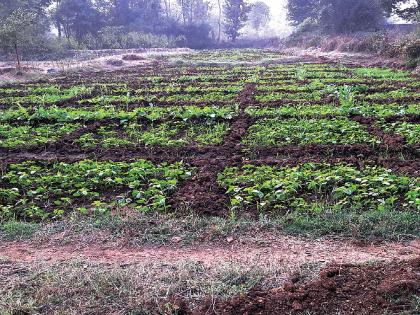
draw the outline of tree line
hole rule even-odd
[[[177,47],[208,48],[213,47],[223,41],[235,42],[240,36],[245,26],[258,31],[268,25],[273,14],[265,2],[245,0],[1,0],[0,5],[0,49],[6,52],[15,54],[18,62],[20,53],[43,53],[58,47],[66,49],[72,48],[105,49],[151,47]],[[413,20],[418,16],[420,0],[288,0],[287,6],[288,18],[292,25],[303,27],[325,33],[342,33],[376,29],[383,23],[385,17],[395,14],[407,20]],[[414,5],[403,6],[410,3]]]
[[[413,21],[418,20],[419,16],[420,0],[289,0],[287,6],[289,19],[293,25],[307,28],[311,31],[316,31],[326,34],[337,34],[377,30],[381,28],[385,22],[385,18],[395,15],[407,21]]]
[[[270,19],[270,9],[264,2],[258,1],[251,4],[243,0],[1,0],[0,5],[0,48],[6,51],[23,51],[49,49],[52,44],[64,46],[68,48],[106,49],[152,47],[179,47],[206,48],[223,41],[235,41],[239,37],[244,26],[248,23],[258,30],[268,24]]]

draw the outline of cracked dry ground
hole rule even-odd
[[[0,241],[0,274],[2,278],[0,305],[1,314],[76,314],[146,314],[150,313],[173,314],[339,314],[372,314],[405,313],[418,298],[420,290],[420,243],[418,239],[395,242],[368,242],[339,237],[308,238],[288,235],[283,232],[254,228],[242,234],[233,230],[222,237],[208,237],[214,225],[203,228],[201,236],[189,242],[181,236],[174,236],[159,243],[136,242],[136,237],[127,233],[115,234],[97,229],[58,228],[45,234],[39,233],[30,240]],[[230,127],[221,145],[188,145],[180,147],[141,147],[100,150],[79,148],[73,141],[81,136],[113,122],[109,120],[87,122],[83,128],[69,134],[55,142],[27,149],[0,149],[2,170],[11,164],[29,160],[74,162],[90,158],[100,161],[127,161],[142,159],[160,163],[182,161],[196,168],[192,178],[184,182],[170,197],[169,203],[175,208],[183,203],[199,215],[229,217],[229,197],[217,181],[217,175],[227,167],[241,166],[245,164],[287,166],[308,162],[349,163],[362,167],[366,164],[377,164],[403,174],[418,176],[420,170],[417,149],[407,146],[403,137],[385,132],[375,126],[376,119],[355,115],[350,118],[365,126],[370,134],[382,140],[387,153],[386,159],[377,149],[367,145],[311,145],[259,148],[247,153],[241,142],[256,119],[246,112],[246,108],[256,104],[256,83],[246,83],[237,98],[238,114],[230,123]],[[125,70],[120,73],[104,73],[105,78],[116,77],[133,76],[133,70]],[[246,209],[249,217],[258,219],[259,213],[257,207],[251,206]],[[56,79],[58,84],[72,84],[76,78]],[[84,74],[78,81],[89,82],[95,74]],[[409,122],[418,123],[419,116],[405,115]],[[77,97],[59,104],[65,107],[77,101]],[[267,104],[273,107],[283,105],[283,100]],[[400,117],[387,117],[387,122],[400,121]],[[402,152],[410,158],[405,160],[398,158]],[[337,101],[326,98],[317,103]],[[180,209],[180,217],[189,215]],[[161,224],[157,221],[148,223],[152,226]],[[138,105],[126,104],[128,109]],[[153,67],[144,72],[153,73]],[[195,69],[190,69],[191,74],[197,73]]]

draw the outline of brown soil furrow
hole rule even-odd
[[[217,158],[211,158],[199,159],[199,169],[193,178],[182,186],[171,198],[170,202],[176,209],[181,204],[189,210],[191,209],[199,213],[215,215],[227,215],[228,211],[229,199],[224,189],[219,186],[217,182],[217,176],[224,168],[232,163],[240,163],[242,159],[242,155],[240,142],[242,138],[246,133],[251,123],[251,119],[244,113],[245,107],[253,103],[255,91],[255,84],[247,84],[239,95],[240,113],[233,121],[221,147],[216,150],[218,154]]]
[[[393,170],[398,173],[416,177],[420,175],[420,162],[418,158],[418,149],[409,147],[406,151],[394,152],[390,151],[384,156],[369,150],[365,150],[363,146],[359,148],[353,146],[338,148],[331,146],[311,146],[304,147],[291,146],[287,147],[261,148],[250,151],[248,156],[240,153],[234,148],[230,150],[215,146],[203,147],[168,148],[155,148],[131,150],[109,150],[95,153],[94,150],[87,152],[72,152],[64,148],[54,151],[46,151],[10,153],[0,158],[0,164],[3,169],[10,163],[21,163],[28,160],[43,162],[65,162],[70,163],[88,159],[94,159],[98,161],[106,161],[127,162],[142,159],[157,163],[167,162],[171,163],[182,161],[195,167],[207,167],[209,171],[213,173],[227,166],[240,166],[244,164],[291,166],[307,162],[320,163],[347,163],[362,167],[366,165],[379,165]],[[399,153],[405,154],[405,160],[401,159]]]
[[[387,133],[380,128],[376,125],[377,119],[375,118],[368,118],[361,116],[352,116],[351,119],[365,126],[370,134],[383,141],[383,143],[391,150],[389,151],[398,150],[406,145],[406,141],[405,137],[399,135]]]

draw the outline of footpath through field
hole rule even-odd
[[[420,240],[403,243],[361,244],[346,240],[332,239],[307,240],[291,236],[265,236],[264,242],[245,242],[229,239],[223,244],[208,243],[204,244],[181,245],[177,239],[170,244],[160,246],[156,245],[134,246],[127,245],[126,241],[122,240],[111,243],[103,243],[99,237],[97,242],[91,243],[82,240],[68,243],[56,240],[42,243],[19,241],[21,242],[5,242],[0,244],[0,259],[12,262],[29,263],[52,263],[75,260],[81,260],[95,263],[128,264],[161,262],[170,264],[181,261],[199,262],[209,267],[223,263],[234,263],[238,265],[247,265],[251,264],[266,265],[280,264],[287,269],[292,270],[305,263],[361,263],[375,261],[407,260],[420,256]]]

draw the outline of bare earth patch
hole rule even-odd
[[[276,236],[264,235],[265,240],[264,244],[252,243],[242,243],[229,238],[224,244],[218,244],[210,243],[185,246],[176,243],[180,240],[175,238],[171,244],[164,246],[148,245],[139,247],[127,246],[125,240],[119,240],[114,243],[96,244],[81,241],[62,245],[48,243],[44,244],[38,244],[31,242],[5,242],[0,245],[0,258],[9,261],[31,263],[48,262],[52,263],[79,259],[99,263],[125,264],[163,262],[170,263],[185,260],[200,262],[207,266],[217,265],[221,263],[230,262],[240,265],[246,265],[258,262],[259,264],[278,263],[291,270],[300,265],[313,262],[330,263],[359,263],[382,260],[387,261],[398,259],[405,260],[420,256],[420,239],[403,244],[399,243],[391,243],[364,245],[359,245],[347,240],[333,239],[308,240],[291,236]]]
[[[23,75],[16,75],[15,62],[0,62],[0,84],[18,82],[22,83],[42,79],[47,79],[59,73],[65,73],[71,71],[78,71],[82,72],[91,71],[112,71],[118,69],[123,69],[145,65],[155,62],[157,58],[168,56],[177,56],[187,53],[191,53],[191,49],[154,49],[132,50],[116,50],[102,51],[105,56],[101,56],[101,51],[91,51],[91,56],[81,56],[87,53],[83,51],[80,52],[81,57],[76,57],[53,61],[22,61]],[[116,67],[109,64],[113,60],[118,60],[122,61],[121,66]],[[123,58],[129,55],[134,55],[138,58]]]
[[[420,256],[420,240],[403,243],[364,244],[339,238],[311,239],[265,233],[254,237],[260,241],[227,239],[217,243],[213,242],[195,243],[184,247],[175,237],[170,244],[161,246],[153,245],[130,246],[127,239],[108,240],[106,235],[97,234],[95,242],[88,242],[95,234],[87,236],[87,241],[83,241],[83,235],[73,237],[66,243],[64,234],[45,241],[26,241],[4,242],[0,244],[0,291],[5,292],[0,298],[0,313],[5,314],[82,314],[94,310],[95,314],[208,314],[246,314],[253,314],[254,308],[263,314],[284,314],[276,311],[270,311],[280,300],[284,307],[293,307],[291,314],[298,314],[302,308],[311,309],[312,292],[332,301],[331,306],[341,307],[342,299],[347,299],[340,286],[352,286],[353,281],[357,282],[364,267],[380,263],[386,266],[401,266]],[[344,270],[334,279],[343,297],[337,296],[324,285],[326,270],[338,270]],[[347,266],[363,266],[354,268],[358,274],[346,278]],[[301,290],[303,299],[297,298],[294,293],[286,290]],[[363,273],[366,277],[376,277],[375,273],[369,274]],[[236,313],[239,304],[243,307],[243,311]],[[297,284],[290,284],[293,279],[299,279]],[[349,307],[344,314],[352,314]],[[378,299],[377,291],[371,295]],[[321,314],[321,308],[313,314]],[[381,265],[376,270],[386,268]],[[358,297],[348,296],[350,300]],[[370,278],[370,284],[375,285]]]

